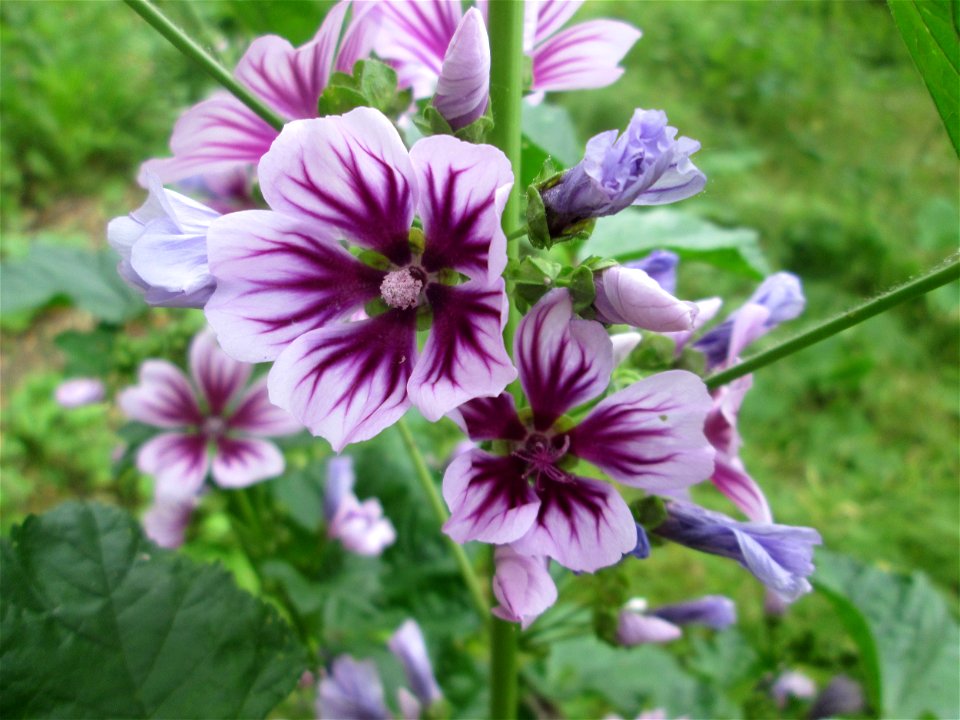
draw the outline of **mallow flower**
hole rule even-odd
[[[171,495],[155,492],[153,501],[144,516],[142,522],[145,534],[160,547],[173,549],[181,546],[184,541],[185,532],[193,512],[198,504],[197,496],[183,496],[176,494]]]
[[[362,718],[366,720],[391,720],[391,715],[385,704],[383,686],[375,664],[372,660],[358,661],[348,655],[337,657],[333,662],[329,674],[325,674],[319,682],[316,704],[316,715],[319,720],[343,720],[347,718]]]
[[[514,354],[530,408],[518,413],[511,394],[473,400],[461,406],[454,415],[474,441],[493,440],[496,454],[478,449],[457,457],[444,472],[443,495],[452,513],[443,530],[458,543],[473,540],[511,546],[519,554],[552,558],[571,570],[589,572],[614,563],[638,546],[637,527],[626,503],[610,483],[574,475],[570,469],[577,458],[588,461],[619,482],[653,492],[672,491],[706,479],[713,467],[713,452],[701,429],[710,398],[701,380],[689,372],[673,371],[651,376],[603,399],[577,424],[563,415],[598,396],[608,387],[613,365],[612,344],[601,323],[574,318],[571,295],[563,288],[548,292],[519,323]]]
[[[70,378],[62,382],[55,388],[54,399],[62,408],[71,409],[92,404],[102,401],[105,396],[105,388],[103,382],[97,378],[89,377]]]
[[[489,100],[490,56],[489,41],[485,24],[479,10],[472,8],[465,13],[456,30],[445,53],[432,104],[455,131],[471,124],[484,114]]]
[[[679,300],[667,291],[644,270],[636,267],[617,265],[594,274],[596,293],[594,304],[597,320],[609,324],[624,324],[657,332],[689,332],[693,327],[699,310],[695,303]]]
[[[130,419],[166,430],[144,444],[138,452],[137,462],[139,470],[156,478],[156,496],[166,498],[190,498],[199,494],[209,469],[216,484],[225,488],[240,488],[283,473],[284,459],[277,446],[263,438],[297,433],[303,427],[284,411],[268,402],[266,383],[262,379],[247,387],[252,367],[234,360],[219,349],[212,332],[205,330],[195,337],[188,352],[192,383],[179,368],[164,360],[148,360],[140,366],[138,385],[126,389],[119,395],[119,406]]]
[[[789,526],[771,523],[738,522],[727,516],[684,501],[674,500],[666,504],[667,518],[653,530],[656,535],[693,549],[735,560],[770,589],[786,600],[791,601],[810,591],[811,586],[807,578],[814,570],[812,559],[814,546],[822,543],[820,534],[813,528]]]
[[[584,220],[615,214],[631,205],[659,205],[686,199],[700,192],[706,184],[706,176],[690,161],[690,156],[701,148],[699,142],[686,137],[676,138],[677,129],[667,125],[667,116],[663,111],[636,109],[626,130],[621,134],[614,129],[599,134],[588,140],[584,160],[564,173],[559,182],[541,192],[550,234],[557,238],[569,228]]]
[[[401,661],[413,697],[404,698],[401,704],[406,705],[405,717],[419,717],[422,710],[429,708],[442,699],[443,695],[434,675],[421,628],[415,620],[407,619],[390,638],[388,645],[391,651]],[[410,712],[413,701],[417,703],[416,713]]]
[[[355,481],[352,458],[348,456],[334,457],[328,461],[324,500],[324,512],[327,523],[327,534],[332,538],[339,540],[348,551],[361,555],[376,556],[395,541],[396,533],[392,524],[383,514],[383,508],[377,498],[369,498],[361,503],[353,492]]]
[[[722,630],[736,622],[736,607],[732,600],[723,596],[711,595],[689,601],[661,606],[654,609],[648,609],[646,600],[642,598],[634,598],[625,605],[618,617],[617,639],[620,644],[630,646],[641,644],[669,642],[679,638],[682,634],[681,626],[691,624],[704,625],[716,630]]]
[[[240,361],[275,361],[269,375],[270,398],[339,450],[347,444],[368,439],[399,419],[412,404],[432,422],[470,398],[495,395],[517,376],[501,339],[509,308],[501,275],[506,264],[506,240],[499,222],[513,179],[507,158],[492,146],[467,144],[448,135],[423,138],[408,153],[391,121],[375,109],[359,108],[344,115],[289,123],[259,164],[261,191],[272,210],[231,213],[214,223],[207,238],[210,266],[218,287],[204,310],[224,349]],[[429,325],[429,335],[418,353],[417,329]],[[350,321],[366,307],[367,318]]]
[[[527,0],[524,24],[524,52],[532,61],[531,91],[561,91],[604,87],[616,81],[624,71],[618,64],[642,33],[627,23],[604,19],[588,21],[561,31],[562,27],[582,4],[582,0]],[[366,22],[380,25],[372,45],[377,55],[388,60],[396,70],[401,84],[412,88],[416,98],[428,98],[436,87],[448,49],[464,14],[461,0],[387,0],[380,3],[382,18],[371,18]],[[487,16],[487,1],[482,0],[476,5],[483,16]]]
[[[121,257],[117,270],[126,283],[141,293],[148,304],[157,306],[201,308],[214,291],[214,282],[208,268],[206,236],[211,223],[220,216],[218,212],[174,191],[165,189],[154,174],[148,177],[149,195],[143,206],[126,216],[115,218],[107,226],[108,243]]]
[[[494,554],[495,564],[495,572],[492,582],[493,593],[499,604],[491,610],[494,615],[506,621],[519,623],[524,630],[540,615],[556,602],[558,595],[557,588],[550,575],[547,558],[529,556],[518,553],[508,545],[497,546]]]
[[[268,35],[255,39],[234,69],[234,76],[285,121],[316,117],[318,100],[334,71],[350,72],[355,62],[368,54],[375,24],[363,21],[366,14],[376,14],[376,3],[341,1],[331,8],[313,39],[296,49],[280,36]],[[255,165],[277,137],[278,131],[228,92],[220,91],[184,112],[175,124],[169,144],[174,157],[148,160],[141,168],[140,183],[145,184],[150,173],[157,175],[163,183],[170,183],[201,175],[215,174]],[[351,22],[345,24],[346,15],[352,9]]]

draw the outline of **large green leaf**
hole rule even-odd
[[[960,155],[960,31],[958,27],[958,0],[888,0],[891,13],[915,64],[919,70],[936,106],[956,152]]]
[[[37,243],[31,247],[26,257],[1,263],[0,307],[4,315],[21,311],[37,309],[57,298],[64,298],[102,320],[118,323],[144,310],[143,301],[121,280],[116,271],[117,257],[110,251],[95,251],[42,243]]]
[[[821,551],[817,555],[818,567],[814,581],[816,588],[832,602],[861,651],[868,695],[882,717],[920,717],[933,715],[942,718],[960,718],[960,696],[956,682],[960,659],[960,631],[944,600],[921,572],[907,576],[888,573],[848,558]]]
[[[118,509],[96,504],[68,503],[42,516],[29,518],[2,543],[2,575],[0,579],[0,681],[0,715],[6,718],[159,717],[247,718],[264,716],[292,690],[305,665],[302,650],[274,609],[238,589],[229,574],[220,567],[203,565],[149,543],[132,517]]]
[[[594,255],[626,261],[642,257],[656,248],[675,251],[682,259],[702,261],[723,269],[756,278],[762,277],[770,272],[769,266],[759,246],[757,231],[746,228],[724,228],[684,212],[667,208],[656,208],[644,210],[629,208],[616,215],[600,219],[591,237],[583,249],[582,255]]]

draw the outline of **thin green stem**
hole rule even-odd
[[[710,376],[705,381],[708,388],[715,389],[751,372],[822,341],[908,300],[915,298],[960,278],[960,256],[954,255],[942,264],[923,275],[818,325],[811,329],[760,353],[746,359],[734,366]]]
[[[488,27],[491,51],[490,101],[495,124],[488,140],[503,152],[510,162],[515,182],[503,214],[503,228],[511,233],[507,246],[508,259],[519,260],[519,237],[511,229],[521,223],[521,199],[525,189],[520,187],[521,171],[521,107],[524,80],[523,29],[525,3],[519,0],[498,0],[488,4]],[[514,624],[495,619],[491,623],[491,707],[491,718],[502,720],[517,717],[518,687],[517,629]],[[511,349],[519,317],[515,304],[511,302],[509,318],[503,334],[507,347]],[[513,297],[513,288],[511,283],[507,286],[508,297]],[[519,392],[519,384],[515,382],[512,390],[516,396]]]
[[[402,419],[396,424],[410,458],[414,465],[417,476],[437,519],[441,525],[448,519],[448,515],[431,473],[407,424]],[[489,607],[480,581],[469,558],[461,545],[444,535],[466,584],[476,609],[482,620],[486,622],[489,616]]]
[[[237,81],[230,72],[202,47],[179,28],[161,11],[148,0],[125,0],[126,4],[161,34],[183,54],[201,66],[206,72],[252,111],[277,130],[281,130],[285,121],[268,107],[247,88]]]
[[[506,235],[508,241],[518,240],[524,237],[528,234],[529,230],[527,226],[523,226],[518,228],[511,232],[508,232]]]

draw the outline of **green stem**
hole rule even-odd
[[[824,340],[844,330],[854,326],[903,302],[920,296],[948,283],[960,278],[960,257],[955,255],[944,263],[915,280],[910,281],[879,296],[818,325],[810,330],[746,359],[734,366],[710,376],[705,381],[708,388],[715,389],[749,373]]]
[[[236,80],[230,72],[203,48],[178,27],[148,0],[125,0],[126,4],[161,34],[183,54],[197,63],[214,79],[257,115],[277,130],[281,130],[285,121],[273,111],[248,89]]]
[[[528,234],[529,230],[527,226],[523,226],[518,228],[511,232],[507,233],[507,239],[509,243],[509,241],[518,240],[524,237]]]
[[[417,476],[437,519],[441,525],[448,519],[448,515],[431,473],[407,424],[401,419],[396,425],[416,471]],[[470,560],[461,545],[444,535],[466,584],[476,609],[482,621],[486,622],[489,616],[489,607],[482,586]]]
[[[495,124],[488,140],[503,152],[510,161],[515,180],[514,185],[503,214],[503,226],[506,232],[521,222],[521,200],[525,189],[520,187],[521,169],[521,107],[524,80],[523,25],[525,3],[518,0],[498,0],[488,4],[488,27],[491,51],[490,101]],[[518,686],[517,630],[515,625],[495,619],[491,621],[491,719],[503,720],[517,717]],[[511,349],[519,317],[515,303],[510,303],[510,314],[503,334],[507,347]],[[519,260],[519,236],[512,232],[507,244],[508,260]],[[514,297],[512,283],[507,284],[508,297]],[[516,382],[513,389],[516,395],[519,391]]]

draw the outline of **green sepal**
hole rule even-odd
[[[365,265],[380,270],[389,270],[392,264],[387,257],[376,251],[367,249],[363,249],[356,255],[357,259]]]
[[[459,139],[476,144],[484,143],[487,136],[494,126],[494,122],[489,110],[486,113],[468,125],[455,131],[454,135]]]
[[[597,256],[590,256],[580,262],[580,265],[588,268],[595,273],[619,265],[617,261],[609,258],[605,258]]]
[[[566,287],[571,293],[574,311],[581,313],[592,306],[596,296],[593,271],[589,268],[581,265],[564,272],[558,279],[557,284],[562,287]]]
[[[663,499],[657,496],[649,495],[630,504],[630,509],[636,522],[643,526],[646,531],[654,531],[668,516]]]
[[[527,188],[527,203],[525,213],[525,217],[528,229],[527,237],[533,246],[542,249],[549,249],[553,244],[551,239],[546,217],[545,207],[540,192],[536,186],[532,185]]]
[[[513,261],[508,265],[508,276],[513,280],[516,296],[530,307],[534,304],[549,290],[556,286],[556,280],[563,268],[560,264],[543,257],[529,256],[519,262]]]
[[[425,136],[445,134],[450,135],[454,134],[452,129],[447,121],[433,105],[426,105],[420,113],[414,116],[413,121],[416,126]]]
[[[358,80],[360,93],[370,101],[371,106],[384,112],[392,109],[397,97],[397,75],[394,69],[382,62],[372,59],[365,59],[357,62],[354,67],[354,74]]]
[[[649,372],[669,369],[673,367],[676,343],[672,339],[656,333],[646,332],[642,344],[634,351],[638,366]]]
[[[408,234],[408,244],[411,250],[414,255],[422,255],[425,249],[425,235],[421,227],[412,227]]]
[[[391,308],[387,304],[380,296],[367,301],[364,305],[364,310],[368,317],[373,318],[388,312]]]
[[[417,331],[426,331],[431,328],[433,319],[433,314],[429,305],[425,304],[417,308],[416,319],[416,327]]]
[[[450,268],[445,268],[436,273],[436,281],[443,285],[450,286],[456,286],[462,284],[465,280],[465,276],[457,271]]]
[[[367,106],[367,100],[363,94],[353,88],[342,85],[328,85],[318,100],[317,110],[319,116],[341,115],[358,107]]]

